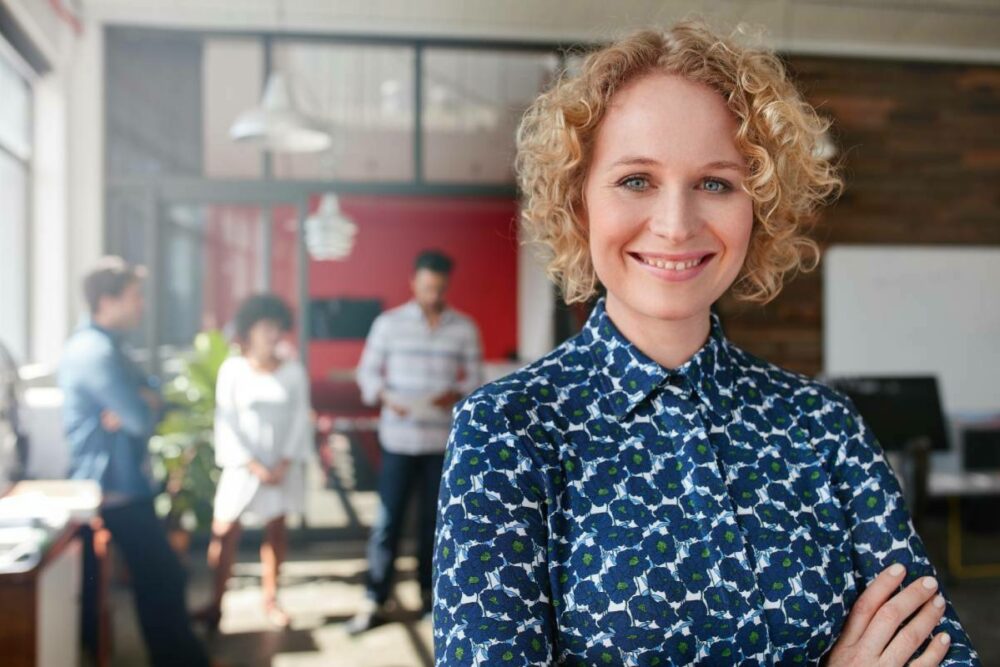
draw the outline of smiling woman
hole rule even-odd
[[[563,79],[528,110],[517,137],[524,229],[552,252],[548,269],[569,302],[589,300],[600,282],[606,289],[581,333],[532,365],[482,388],[456,407],[440,493],[434,572],[434,634],[438,665],[748,665],[753,664],[978,665],[978,658],[938,582],[878,443],[849,399],[824,385],[756,358],[729,342],[711,305],[729,289],[747,300],[765,302],[777,295],[787,274],[816,265],[817,245],[805,235],[819,205],[840,190],[840,179],[816,148],[825,126],[799,96],[773,53],[745,48],[690,21],[665,32],[643,31],[590,55],[578,76]]]
[[[595,271],[608,290],[607,307],[610,316],[622,327],[657,336],[665,323],[672,328],[703,326],[704,304],[714,302],[733,283],[744,264],[753,225],[753,200],[744,188],[744,161],[735,143],[737,123],[720,95],[707,86],[675,74],[655,73],[630,81],[617,92],[596,134],[582,196],[590,253]],[[680,365],[694,350],[677,350],[683,357],[655,359],[668,366]]]

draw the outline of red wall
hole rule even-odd
[[[345,196],[340,198],[342,211],[359,226],[352,254],[344,261],[309,262],[310,295],[314,298],[346,297],[380,299],[386,309],[402,304],[411,297],[409,286],[414,259],[421,250],[433,248],[443,251],[456,261],[448,296],[449,304],[474,318],[480,330],[486,359],[502,359],[517,349],[517,279],[516,202],[511,200],[410,197]],[[310,372],[314,379],[326,378],[332,370],[354,369],[360,356],[364,341],[314,341],[309,345]],[[310,204],[314,210],[318,204],[317,196]]]

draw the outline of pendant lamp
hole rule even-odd
[[[332,137],[321,121],[299,111],[296,101],[285,75],[279,71],[273,71],[268,78],[261,104],[240,114],[230,128],[230,136],[234,141],[256,145],[272,151],[294,153],[315,152],[327,149],[332,144]]]
[[[352,250],[358,226],[342,214],[337,196],[333,194],[323,194],[317,211],[306,219],[304,224],[305,242],[310,256],[317,261],[345,259]]]

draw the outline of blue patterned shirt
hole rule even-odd
[[[457,406],[440,493],[434,569],[434,638],[438,665],[704,665],[815,664],[835,643],[854,601],[876,575],[896,561],[907,566],[906,584],[934,572],[879,445],[849,400],[829,387],[756,358],[727,341],[714,311],[709,339],[691,359],[677,369],[666,369],[642,353],[612,323],[601,300],[580,333],[537,362],[480,389]],[[979,660],[949,600],[940,628],[953,638],[944,665],[979,665]]]

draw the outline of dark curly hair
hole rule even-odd
[[[254,325],[260,321],[267,320],[277,323],[280,328],[286,332],[292,329],[294,317],[291,309],[284,300],[273,294],[255,294],[245,299],[240,306],[237,313],[235,322],[237,338],[242,341],[246,339]]]

